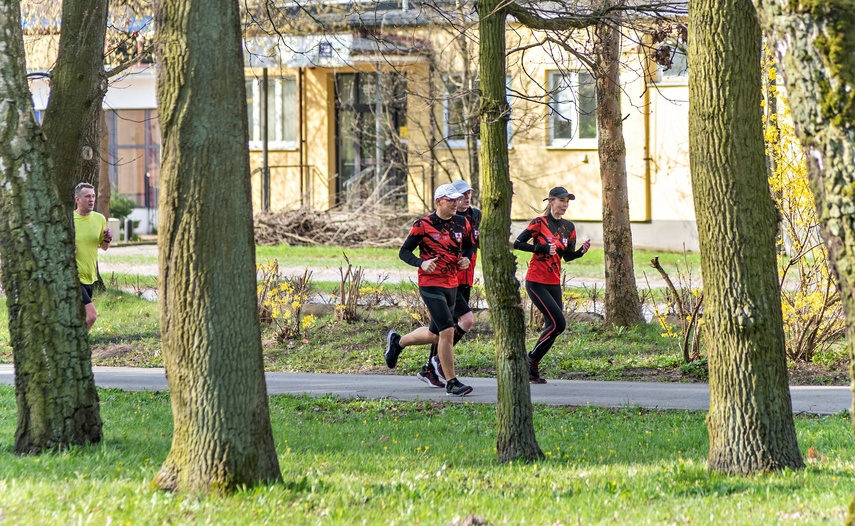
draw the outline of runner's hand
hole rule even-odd
[[[432,273],[436,268],[436,262],[437,258],[432,258],[427,260],[423,261],[420,267],[424,272],[428,273]]]
[[[465,270],[469,268],[471,262],[469,258],[464,257],[458,260],[458,265],[461,269]]]
[[[585,253],[589,250],[591,243],[590,239],[589,239],[582,243],[581,250],[583,254]]]

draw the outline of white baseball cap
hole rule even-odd
[[[455,189],[452,184],[443,184],[436,188],[434,198],[436,200],[443,198],[454,200],[458,199],[462,197],[462,193]]]
[[[451,186],[458,192],[462,194],[472,190],[472,188],[464,179],[460,179],[451,183]]]

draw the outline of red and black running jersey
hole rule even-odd
[[[422,262],[437,257],[436,268],[432,273],[426,273],[419,267],[418,274],[418,283],[420,287],[456,288],[458,284],[459,260],[463,257],[471,257],[473,249],[471,228],[466,218],[460,215],[455,215],[446,220],[441,219],[435,212],[416,221],[399,252],[400,259],[413,266],[420,267]],[[420,256],[415,256],[413,252],[418,247]]]
[[[464,217],[468,220],[472,234],[473,251],[470,260],[470,266],[467,270],[460,269],[458,276],[459,285],[474,285],[474,278],[477,255],[477,251],[479,246],[479,231],[482,214],[479,209],[470,206],[465,212],[456,214]]]
[[[550,214],[534,218],[514,242],[514,248],[520,250],[533,253],[526,276],[526,281],[550,285],[560,284],[561,259],[568,261],[579,258],[583,255],[582,250],[575,250],[576,238],[575,224],[565,219],[557,220]],[[549,244],[555,244],[557,250],[555,255],[549,256]]]

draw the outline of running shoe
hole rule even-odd
[[[430,387],[439,388],[445,387],[445,383],[436,376],[432,367],[425,365],[417,374],[417,378],[422,381],[429,385]]]
[[[539,373],[539,360],[533,360],[530,355],[527,358],[529,368],[530,384],[545,384],[547,383],[546,379],[542,378]]]
[[[384,356],[387,366],[391,369],[395,368],[402,349],[399,344],[400,336],[395,330],[390,330],[387,336],[387,347]]]
[[[441,363],[437,355],[435,355],[430,358],[430,363],[436,376],[441,380],[446,381],[446,378],[442,369]]]
[[[447,382],[446,386],[446,394],[450,396],[463,396],[467,395],[472,392],[473,388],[471,386],[467,386],[461,383],[457,378],[453,378]]]

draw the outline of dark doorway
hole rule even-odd
[[[379,200],[390,205],[404,205],[406,201],[406,139],[401,139],[402,132],[406,133],[406,80],[395,72],[337,73],[335,79],[336,165],[337,169],[336,186],[336,204],[352,209],[360,207],[366,200]]]

